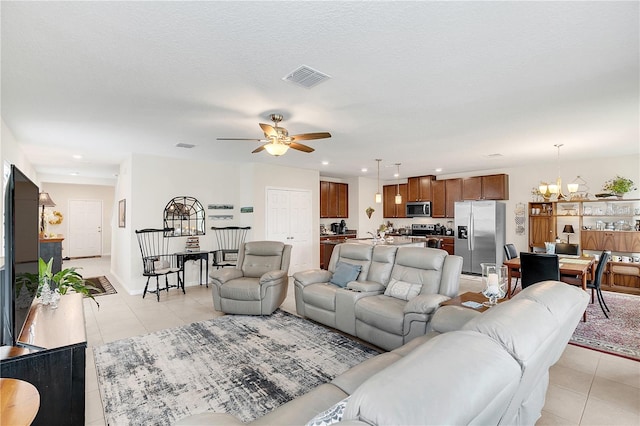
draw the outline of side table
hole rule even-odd
[[[208,279],[209,265],[208,261],[209,257],[209,251],[196,251],[190,252],[186,251],[182,252],[175,253],[177,260],[177,266],[182,274],[182,281],[184,286],[185,280],[185,267],[184,269],[185,262],[192,260],[199,260],[199,267],[200,275],[199,284],[202,285],[202,263],[204,259],[206,273],[206,277],[205,284],[208,289]]]
[[[476,302],[481,304],[488,301],[487,297],[486,297],[481,293],[470,292],[466,292],[461,294],[458,296],[441,303],[440,306],[449,306],[449,305],[465,307],[466,308],[473,309],[479,312],[483,312],[490,308],[489,307],[481,306],[477,308],[472,308],[461,304],[468,301]],[[507,300],[506,298],[498,299],[498,303],[501,303]]]
[[[32,384],[22,380],[10,378],[0,378],[0,424],[7,425],[30,425],[35,418],[38,412],[40,404],[40,396],[38,390]]]

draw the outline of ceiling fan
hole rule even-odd
[[[217,140],[240,140],[264,142],[265,143],[251,152],[256,153],[266,150],[270,154],[274,156],[279,156],[284,154],[290,148],[304,152],[311,153],[314,149],[298,142],[304,140],[310,140],[330,138],[331,134],[327,132],[307,133],[289,136],[287,129],[283,128],[278,125],[283,119],[282,114],[271,114],[270,118],[274,125],[259,123],[264,133],[265,139],[225,138],[217,138]]]

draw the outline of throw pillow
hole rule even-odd
[[[346,405],[348,401],[349,397],[347,397],[328,409],[320,413],[308,422],[306,426],[321,426],[330,425],[335,423],[340,422],[343,416]]]
[[[408,301],[416,296],[420,293],[421,288],[421,284],[417,284],[409,283],[401,281],[395,279],[391,279],[384,293],[384,295]]]
[[[553,242],[545,242],[545,247],[547,255],[548,254],[555,254],[555,243]]]
[[[361,265],[356,265],[344,262],[338,262],[330,282],[340,287],[344,287],[351,281],[356,280],[362,268]]]

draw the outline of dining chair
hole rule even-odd
[[[601,288],[601,283],[604,270],[609,259],[611,255],[611,251],[603,251],[600,256],[594,275],[593,279],[587,283],[587,288],[591,288],[591,303],[594,303],[594,291],[597,295],[598,301],[603,312],[606,318],[608,319],[607,311],[610,312],[610,311],[604,300]]]
[[[557,243],[555,245],[555,254],[576,255],[580,254],[579,253],[579,244]]]
[[[177,265],[177,260],[174,254],[169,253],[169,239],[164,236],[174,231],[171,227],[162,229],[149,229],[135,230],[142,256],[143,274],[147,279],[143,293],[143,299],[147,292],[156,294],[157,301],[159,301],[159,295],[160,291],[175,287],[181,288],[183,293],[185,292],[183,283],[179,273],[181,270]],[[156,280],[156,290],[148,290],[149,282],[153,276]],[[169,285],[168,275],[176,274],[176,285]],[[165,285],[162,289],[159,285],[159,279],[162,275],[165,279]]]
[[[521,287],[524,289],[529,286],[536,283],[547,280],[554,280],[559,281],[560,279],[559,260],[557,255],[541,254],[522,252],[520,253],[521,263],[520,261],[521,280]]]
[[[510,243],[504,245],[505,259],[510,260],[518,257],[518,252],[514,244]],[[516,278],[515,284],[512,289],[509,297],[513,296],[518,285],[518,282],[521,277],[520,269],[516,270],[512,270],[511,273],[512,278]]]

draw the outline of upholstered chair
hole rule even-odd
[[[274,312],[283,302],[287,294],[288,280],[288,272],[292,247],[281,242],[273,241],[253,241],[242,244],[239,249],[237,265],[233,268],[225,268],[213,271],[209,274],[212,281],[212,292],[214,308],[219,311],[230,314],[261,315],[268,315]]]

